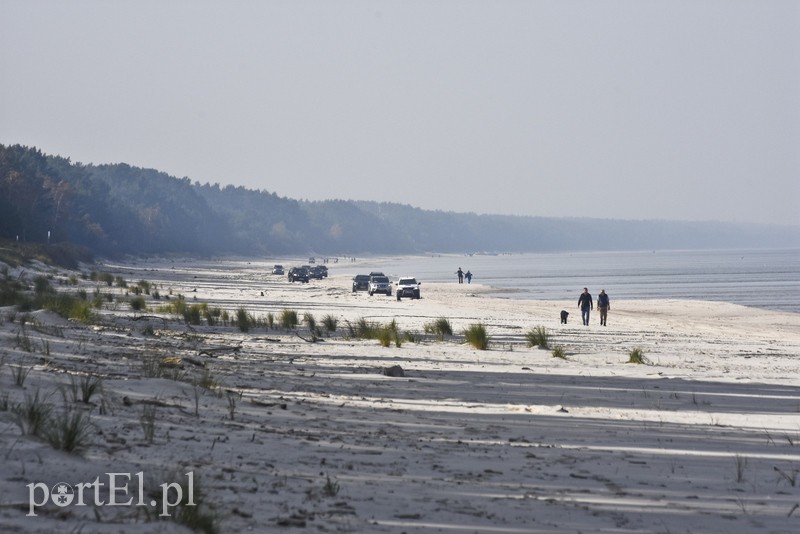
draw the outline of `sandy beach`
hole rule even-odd
[[[478,284],[422,283],[420,301],[351,292],[350,273],[358,272],[358,264],[331,266],[331,277],[301,285],[268,273],[271,262],[171,260],[110,263],[90,267],[127,280],[127,288],[82,278],[80,273],[43,267],[59,291],[98,292],[106,301],[88,324],[46,312],[0,312],[0,532],[178,532],[182,531],[255,532],[742,532],[800,532],[800,315],[748,308],[732,304],[678,300],[613,301],[606,328],[595,311],[588,326],[582,326],[576,300],[538,301],[488,297],[489,288]],[[90,420],[90,436],[77,453],[60,450],[31,432],[20,414],[37,393],[55,414],[81,414]],[[259,323],[244,332],[234,324],[188,324],[181,315],[163,310],[182,296],[187,304],[206,304],[235,316],[240,307]],[[399,347],[351,336],[346,326],[362,319],[381,325],[394,320],[403,336]],[[313,316],[319,326],[326,314],[338,320],[336,331],[314,333],[304,321],[293,329],[266,326],[268,314],[276,318],[286,309]],[[491,340],[487,351],[465,344],[464,328],[482,322]],[[131,309],[132,286],[143,279],[151,285],[143,310]],[[525,334],[539,325],[549,333],[549,348],[529,347]],[[438,318],[448,318],[455,334],[439,339],[424,328]],[[60,482],[71,486],[71,503],[59,507],[49,492]],[[94,376],[101,386],[85,401],[74,396]],[[647,364],[627,363],[632,349],[640,347]],[[16,268],[8,276],[34,277],[31,268]],[[178,491],[183,480],[183,505],[170,507]],[[558,320],[561,309],[571,312],[567,325]],[[555,346],[562,347],[565,358],[552,357]],[[194,507],[184,501],[191,488]]]

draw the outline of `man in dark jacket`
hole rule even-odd
[[[584,288],[583,292],[580,296],[578,300],[578,306],[581,310],[583,322],[584,325],[588,326],[589,324],[590,310],[593,309],[593,300],[591,295],[588,291],[588,288]]]
[[[606,327],[607,314],[610,307],[610,300],[604,289],[602,288],[597,300],[597,304],[598,310],[600,314],[600,324]]]

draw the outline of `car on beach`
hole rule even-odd
[[[391,296],[392,292],[392,286],[390,281],[388,277],[380,275],[382,276],[370,276],[368,287],[368,293],[371,297],[375,293],[383,293],[387,295],[387,296]]]
[[[361,274],[363,275],[356,275],[352,280],[352,291],[355,292],[361,290],[368,290],[369,286],[370,276]]]
[[[328,270],[326,266],[320,265],[315,265],[310,269],[309,273],[310,277],[320,280],[328,276]]]
[[[283,266],[279,264],[275,264],[272,269],[271,273],[275,275],[282,275],[284,274],[284,270]]]
[[[304,283],[309,283],[309,273],[307,269],[303,267],[294,267],[289,270],[287,278],[289,282],[293,282],[298,281]]]
[[[402,277],[398,279],[397,284],[396,297],[398,301],[403,297],[418,299],[420,298],[420,288],[421,282],[416,281],[415,277]]]

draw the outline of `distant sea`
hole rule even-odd
[[[473,282],[497,288],[496,297],[574,301],[585,286],[595,298],[601,289],[605,289],[613,301],[623,299],[690,299],[728,302],[752,307],[800,313],[800,249],[778,250],[663,250],[633,252],[588,252],[482,255],[442,255],[370,259],[359,259],[358,271],[380,270],[391,276],[415,276],[422,284],[424,296],[424,282],[457,282],[456,271],[460,267],[473,273]],[[340,262],[335,269],[343,272],[348,265]]]

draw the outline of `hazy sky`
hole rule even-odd
[[[294,198],[395,201],[428,209],[531,215],[643,219],[712,220],[800,224],[800,0],[506,1],[502,0],[304,1],[82,1],[0,0],[0,143],[29,145],[85,163],[127,163],[202,182],[241,185]]]

